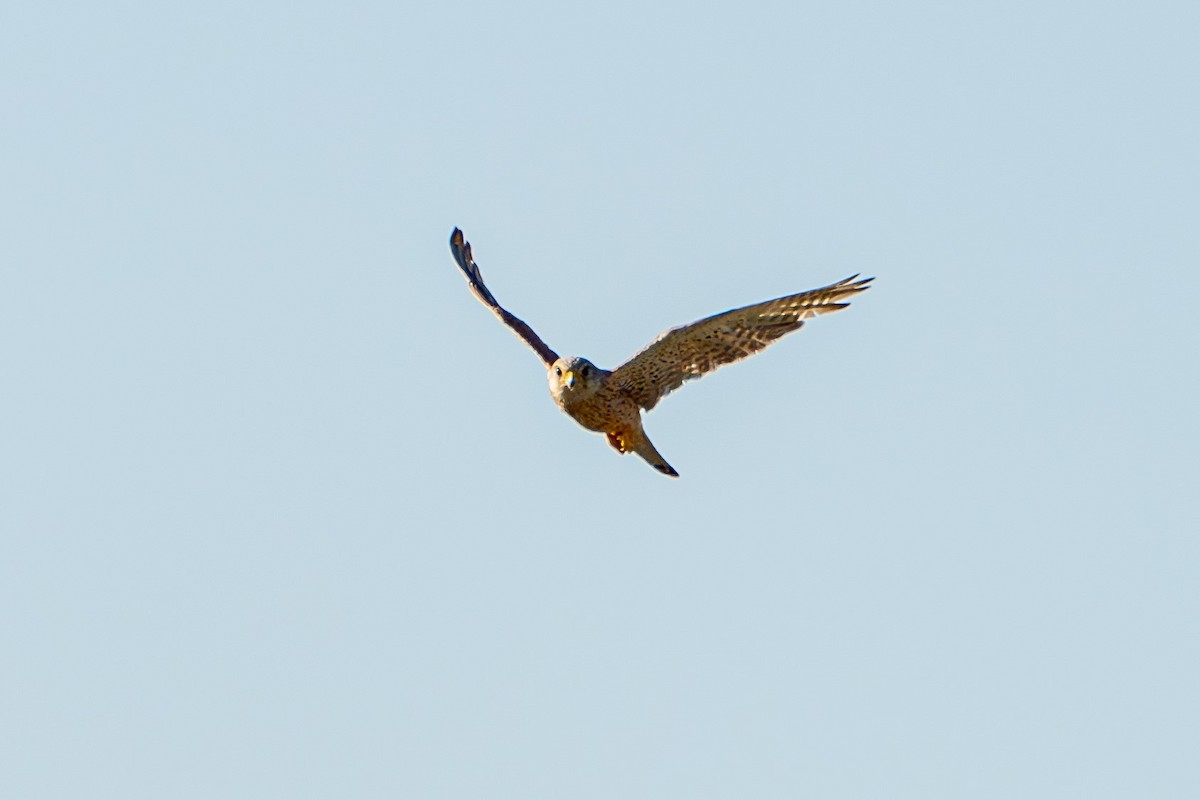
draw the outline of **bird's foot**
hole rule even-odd
[[[618,433],[608,432],[606,435],[609,444],[621,454],[626,454],[632,449],[625,437]]]

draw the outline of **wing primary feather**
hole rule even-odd
[[[466,241],[463,233],[459,228],[455,227],[450,238],[450,247],[456,262],[465,276],[473,294],[537,353],[547,365],[553,364],[558,358],[557,354],[523,321],[502,307],[484,283],[479,266],[474,262],[470,243]]]

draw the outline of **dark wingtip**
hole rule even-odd
[[[465,239],[463,232],[459,228],[455,227],[450,238],[450,248],[457,263],[473,284],[481,283],[481,278],[473,262],[473,257],[470,244]]]
[[[874,280],[874,276],[863,278],[859,277],[861,273],[857,273],[834,285],[832,288],[840,289],[844,293],[848,294],[861,292],[870,288]]]

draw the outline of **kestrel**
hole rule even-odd
[[[524,322],[502,307],[485,285],[462,231],[455,227],[450,240],[451,249],[475,296],[530,346],[547,365],[550,394],[560,408],[588,430],[605,433],[610,444],[622,455],[633,451],[662,474],[678,478],[678,473],[659,453],[644,432],[640,412],[651,410],[662,398],[685,382],[754,354],[786,334],[799,329],[808,318],[841,310],[850,304],[841,301],[868,288],[873,278],[858,279],[858,274],[825,287],[723,312],[668,331],[615,370],[603,370],[582,357],[560,357]]]

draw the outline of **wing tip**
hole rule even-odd
[[[859,280],[861,273],[856,273],[835,284],[830,288],[838,288],[846,290],[862,291],[870,287],[875,278],[873,275]]]
[[[471,246],[460,228],[455,227],[450,238],[450,247],[455,260],[472,283],[483,281],[474,262]]]

